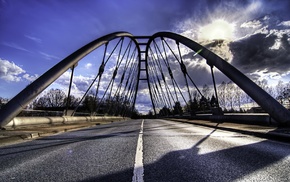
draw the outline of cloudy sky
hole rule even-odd
[[[97,38],[116,31],[126,31],[136,35],[151,35],[160,31],[170,31],[181,34],[209,48],[239,69],[253,80],[266,79],[273,84],[280,80],[288,82],[290,75],[290,0],[284,0],[190,0],[96,0],[40,0],[0,0],[0,97],[11,98],[24,88],[36,78],[60,61],[79,48]],[[76,80],[79,84],[78,87],[87,82],[90,77],[87,70],[97,64],[92,59],[88,58],[77,66],[80,71],[76,74]],[[212,42],[223,39],[219,46],[210,46]],[[198,66],[190,65],[194,69],[198,69]],[[63,80],[57,84],[61,88]]]

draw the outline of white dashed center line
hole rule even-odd
[[[139,133],[137,145],[135,158],[134,173],[132,180],[132,182],[143,182],[144,171],[143,164],[143,128],[144,120],[142,120],[140,131]]]

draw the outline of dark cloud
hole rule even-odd
[[[288,36],[284,34],[280,40],[281,46],[277,49],[269,49],[274,45],[278,38],[276,35],[268,35],[260,33],[248,37],[238,41],[230,43],[229,45],[234,57],[233,58],[232,64],[243,71],[245,73],[251,73],[256,71],[267,70],[267,72],[276,72],[282,74],[289,71],[290,61],[290,46],[288,40]]]

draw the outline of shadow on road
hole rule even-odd
[[[181,181],[200,181],[198,182],[207,181],[231,181],[238,180],[247,181],[247,176],[253,174],[266,170],[267,166],[274,164],[290,155],[290,146],[281,149],[281,144],[268,140],[257,143],[240,146],[203,154],[199,154],[201,144],[209,138],[217,129],[213,129],[210,134],[198,141],[195,145],[188,149],[169,152],[153,163],[144,165],[144,181],[172,182]],[[132,168],[121,172],[102,176],[98,176],[96,173],[96,177],[86,179],[82,181],[128,181],[129,177],[125,178],[129,173],[133,174]],[[289,181],[290,177],[287,171],[285,171],[283,176],[277,176],[273,179],[280,179],[283,177],[283,181]],[[272,156],[271,151],[276,154]],[[262,178],[258,178],[257,180],[262,180]]]

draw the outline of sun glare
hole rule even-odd
[[[226,21],[222,19],[217,19],[219,20],[215,20],[211,23],[204,26],[200,28],[199,35],[199,39],[206,40],[232,40],[234,37],[235,25]]]

